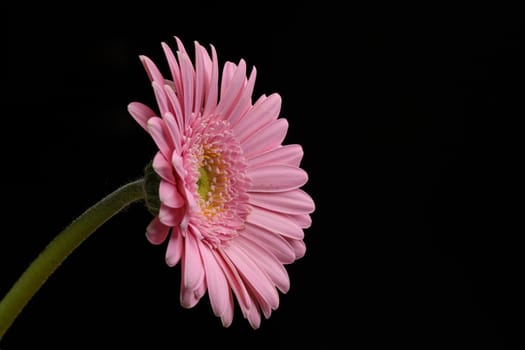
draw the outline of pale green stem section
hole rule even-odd
[[[100,226],[128,205],[136,201],[144,198],[143,179],[124,185],[95,204],[74,221],[51,241],[48,245],[32,263],[8,292],[0,304],[0,340],[25,306],[48,278],[66,258],[76,248]]]

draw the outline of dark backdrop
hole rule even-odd
[[[179,307],[179,272],[164,265],[164,247],[150,246],[143,234],[151,215],[140,205],[135,205],[103,226],[60,267],[22,313],[3,340],[2,349],[126,347],[143,343],[146,349],[202,347],[207,341],[220,348],[284,347],[373,348],[399,346],[403,348],[506,348],[518,326],[509,320],[517,315],[518,239],[523,227],[511,225],[518,210],[512,200],[519,198],[514,183],[522,156],[517,151],[520,138],[515,121],[523,116],[522,23],[515,9],[486,7],[333,6],[328,3],[292,6],[281,2],[233,5],[170,1],[159,5],[152,2],[116,7],[71,2],[61,6],[3,6],[2,120],[3,224],[0,233],[0,294],[4,294],[22,271],[55,234],[97,200],[125,182],[139,177],[156,149],[150,139],[125,111],[129,101],[140,101],[153,105],[153,94],[137,55],[145,53],[165,69],[160,41],[174,45],[173,35],[178,35],[191,49],[193,40],[216,45],[220,61],[245,59],[259,70],[255,94],[278,92],[283,96],[282,116],[291,122],[286,143],[301,143],[305,151],[303,166],[311,176],[306,188],[318,204],[311,228],[306,231],[307,256],[288,267],[292,290],[281,298],[280,308],[256,331],[251,330],[238,311],[231,327],[224,330],[212,313],[206,296],[192,311]]]

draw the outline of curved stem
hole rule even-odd
[[[51,241],[48,245],[32,263],[8,292],[0,304],[0,340],[21,311],[48,278],[73,250],[77,248],[80,244],[105,222],[131,203],[144,198],[143,179],[124,185],[95,204],[75,220]]]

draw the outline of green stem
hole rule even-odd
[[[74,221],[51,241],[47,246],[20,277],[0,303],[0,340],[21,311],[48,278],[73,250],[77,248],[80,244],[105,222],[131,203],[144,198],[143,179],[124,185],[95,204]]]

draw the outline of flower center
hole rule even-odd
[[[197,225],[205,240],[214,246],[237,236],[244,227],[244,222],[250,210],[247,192],[252,184],[246,173],[246,165],[242,150],[239,143],[233,135],[228,123],[215,116],[206,118],[197,118],[191,129],[191,135],[188,140],[187,164],[190,171],[187,180],[187,184],[199,206],[199,210],[193,217],[192,222]]]
[[[202,147],[202,154],[198,171],[199,175],[197,182],[197,191],[200,197],[199,202],[202,213],[207,217],[216,215],[217,213],[222,212],[232,196],[231,191],[232,187],[231,183],[231,179],[228,175],[228,168],[233,165],[228,161],[227,157],[223,157],[219,148],[213,145],[205,144]]]
[[[198,192],[202,200],[207,201],[210,196],[210,176],[207,170],[203,167],[199,168],[199,170],[200,175],[198,180],[197,181]]]

